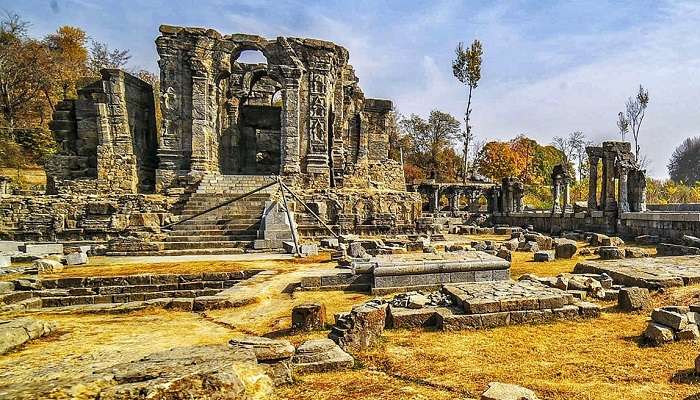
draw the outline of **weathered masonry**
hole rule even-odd
[[[0,218],[0,226],[6,227],[9,236],[42,240],[84,239],[106,240],[146,230],[153,242],[148,251],[228,250],[248,245],[255,239],[265,202],[275,199],[270,190],[187,222],[168,235],[158,232],[158,226],[189,217],[268,183],[278,175],[297,192],[304,203],[337,231],[365,233],[412,231],[420,212],[420,196],[407,191],[401,163],[389,158],[389,137],[396,128],[392,102],[365,98],[348,58],[347,49],[323,40],[283,37],[270,39],[244,34],[222,35],[210,29],[163,26],[155,44],[160,57],[160,93],[154,99],[153,86],[120,70],[102,70],[101,77],[79,89],[78,98],[65,100],[57,106],[51,127],[61,149],[47,164],[47,195],[40,198],[15,196],[4,203],[12,209]],[[318,234],[324,231],[316,220],[297,211],[297,225],[302,234]],[[249,52],[256,53],[266,62],[247,63]]]
[[[365,99],[352,66],[348,64],[348,50],[328,41],[285,37],[269,40],[259,36],[238,34],[224,36],[210,29],[161,26],[161,36],[155,41],[160,57],[163,120],[158,151],[159,164],[156,179],[158,191],[178,186],[177,177],[199,173],[260,175],[281,174],[297,186],[321,188],[342,187],[345,180],[364,164],[373,164],[377,167],[388,160],[388,133],[393,122],[392,103],[386,100]],[[245,51],[261,52],[268,63],[248,64],[237,61]]]

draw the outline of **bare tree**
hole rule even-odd
[[[650,98],[647,90],[644,89],[640,84],[638,92],[634,97],[627,98],[625,115],[619,114],[618,126],[623,133],[622,126],[629,127],[633,135],[635,147],[635,159],[639,164],[640,158],[639,133]],[[623,131],[626,132],[627,128]]]
[[[584,175],[585,171],[586,157],[586,146],[590,144],[590,142],[586,141],[586,137],[584,133],[580,131],[575,131],[570,134],[568,138],[569,145],[573,154],[577,157],[577,167],[579,175],[579,180],[583,180]]]
[[[567,165],[567,166],[571,164],[571,158],[574,150],[568,137],[562,137],[556,136],[553,138],[552,145],[562,154],[562,162]]]
[[[481,77],[481,68],[483,51],[481,42],[478,40],[474,40],[469,49],[465,49],[462,42],[459,43],[456,51],[456,58],[452,61],[453,73],[456,78],[468,88],[468,93],[466,110],[464,119],[465,123],[465,128],[461,133],[461,137],[463,146],[464,168],[464,173],[463,178],[466,183],[469,166],[468,158],[470,146],[473,136],[470,123],[472,95],[474,89],[478,88],[478,83]]]
[[[88,67],[91,72],[96,75],[99,75],[99,71],[104,68],[113,69],[117,69],[125,67],[131,57],[128,50],[124,50],[116,49],[110,50],[106,43],[95,41],[91,41],[90,56],[88,62]]]

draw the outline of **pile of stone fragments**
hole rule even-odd
[[[521,281],[526,280],[537,281],[547,286],[563,290],[571,294],[576,298],[583,300],[589,297],[592,297],[601,300],[617,300],[620,291],[622,286],[613,284],[613,279],[605,273],[599,274],[577,274],[563,273],[553,277],[540,277],[534,274],[527,274],[523,275],[518,279]]]
[[[656,346],[675,341],[692,341],[700,339],[700,332],[698,326],[700,322],[700,304],[694,304],[689,306],[668,306],[654,309],[651,314],[651,320],[648,324],[644,332],[644,337],[649,344]]]
[[[94,249],[90,246],[67,246],[57,243],[32,244],[13,241],[0,241],[0,274],[17,273],[27,273],[31,274],[42,273],[52,273],[61,271],[66,266],[80,265],[87,264],[89,260],[89,254],[95,254],[96,249]],[[32,262],[31,266],[25,266],[13,265],[13,263],[27,263]]]

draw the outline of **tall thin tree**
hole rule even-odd
[[[640,84],[637,94],[633,97],[629,97],[626,103],[625,114],[619,113],[618,126],[619,127],[624,139],[624,133],[626,133],[628,128],[630,129],[633,135],[635,150],[635,159],[638,164],[640,160],[639,132],[645,116],[645,112],[650,99],[648,91]]]
[[[472,97],[473,91],[478,87],[478,83],[481,78],[481,70],[483,51],[481,42],[475,39],[469,48],[465,49],[462,42],[459,43],[455,52],[456,56],[452,63],[453,71],[454,76],[463,84],[468,87],[467,105],[464,119],[465,123],[465,128],[461,133],[464,150],[463,148],[464,164],[463,179],[466,183],[468,173],[469,163],[468,159],[470,143],[473,138],[470,122]]]

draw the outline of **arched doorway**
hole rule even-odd
[[[227,95],[227,103],[236,105],[229,112],[230,126],[222,132],[220,155],[220,170],[222,174],[267,175],[279,173],[281,154],[281,120],[282,102],[275,99],[281,95],[282,85],[271,74],[264,54],[258,50],[245,50],[233,56],[232,68],[229,84],[230,89]]]

